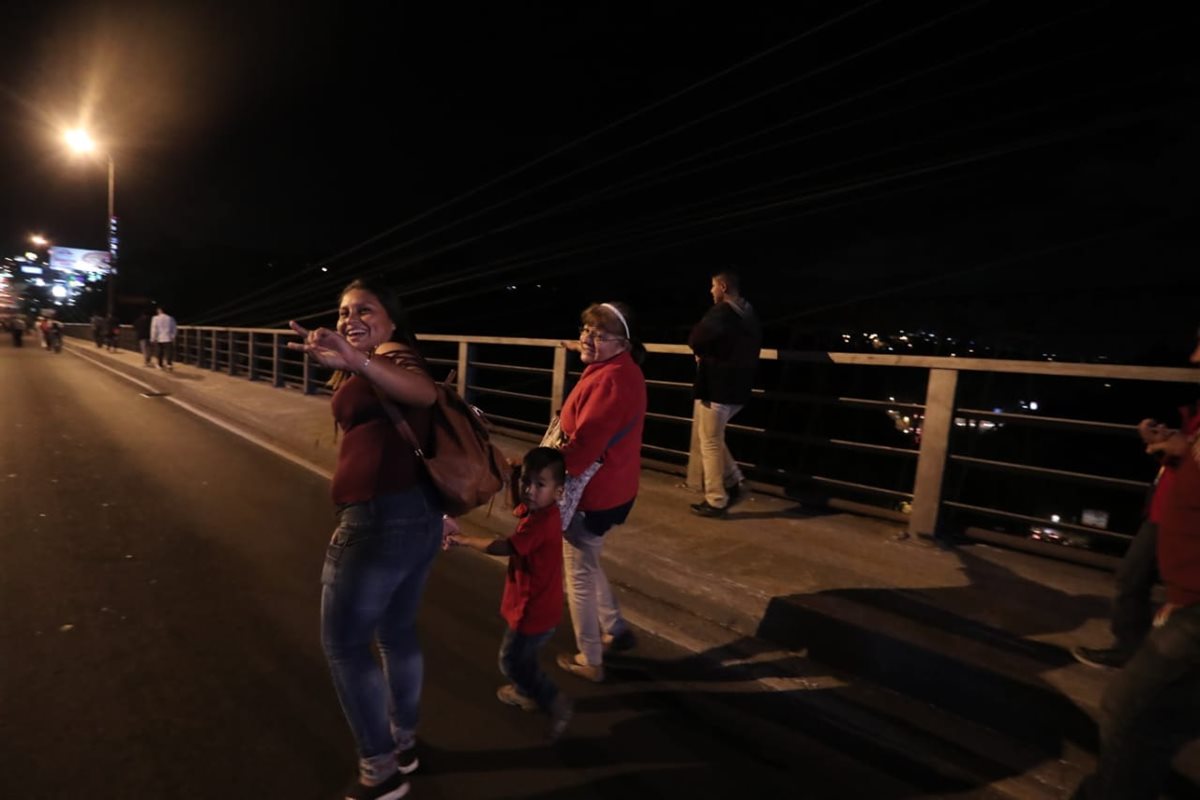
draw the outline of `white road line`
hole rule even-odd
[[[274,444],[186,402],[168,394],[161,398],[172,403],[194,415],[207,421],[327,480],[332,480],[333,473],[314,463],[301,458]],[[68,352],[144,389],[149,392],[158,393],[159,389],[72,348],[63,348]]]

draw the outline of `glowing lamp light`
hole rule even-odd
[[[1055,523],[1060,523],[1061,519],[1060,515],[1056,514],[1052,514],[1051,517],[1051,521]]]
[[[64,133],[64,138],[70,148],[76,152],[85,153],[93,152],[97,147],[94,141],[83,129],[72,129]]]
[[[59,285],[55,285],[51,290],[51,294],[55,297],[60,299],[67,297],[67,289],[63,286]]]

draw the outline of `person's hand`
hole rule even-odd
[[[1162,440],[1149,443],[1146,448],[1147,454],[1160,454],[1167,458],[1179,458],[1186,454],[1191,446],[1191,442],[1181,432],[1173,431],[1170,436]]]
[[[290,321],[289,325],[295,334],[304,338],[304,343],[287,342],[288,349],[306,352],[324,366],[338,370],[353,371],[362,366],[366,356],[358,351],[340,334],[335,331],[322,327],[309,331],[294,321]]]
[[[464,537],[460,534],[452,534],[445,538],[444,548],[448,549],[452,547],[462,546],[466,543]]]
[[[442,544],[442,549],[447,550],[453,544],[461,544],[461,530],[455,518],[448,516],[443,516]],[[457,542],[452,540],[458,539]]]
[[[1162,424],[1151,418],[1143,419],[1138,425],[1137,430],[1139,435],[1144,443],[1148,445],[1152,443],[1165,441],[1169,436],[1173,432]]]
[[[577,353],[582,351],[582,344],[577,340],[561,340],[560,345],[565,349],[569,351],[577,352]]]

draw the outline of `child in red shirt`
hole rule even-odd
[[[539,709],[551,715],[550,738],[555,740],[563,733],[572,715],[572,705],[539,666],[538,653],[550,638],[561,617],[563,597],[562,528],[558,505],[565,480],[565,468],[562,454],[553,448],[539,447],[530,451],[523,460],[520,482],[522,503],[513,510],[520,520],[514,533],[505,540],[452,532],[447,538],[450,544],[469,547],[491,555],[507,555],[509,559],[501,607],[507,627],[500,649],[500,671],[512,682],[499,688],[496,696],[503,702],[529,711]]]

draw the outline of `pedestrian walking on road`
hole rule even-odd
[[[689,344],[695,355],[697,366],[694,388],[693,432],[688,465],[688,485],[704,492],[704,500],[690,507],[693,512],[702,516],[719,518],[725,516],[730,505],[741,497],[744,477],[725,441],[726,425],[750,401],[759,357],[762,337],[760,322],[750,303],[741,296],[739,275],[728,269],[712,277],[710,291],[714,304],[689,334]]]
[[[117,352],[118,348],[119,334],[121,325],[119,319],[115,313],[107,317],[106,322],[106,329],[105,341],[107,348],[110,352]]]
[[[306,330],[293,321],[290,326],[305,342],[288,344],[335,370],[331,408],[342,437],[331,489],[338,522],[327,549],[322,578],[321,623],[322,643],[343,711],[357,742],[360,776],[344,795],[348,798],[394,799],[408,792],[408,775],[417,768],[416,735],[423,676],[423,659],[416,628],[416,619],[429,572],[443,541],[443,513],[439,496],[427,478],[420,457],[401,438],[383,403],[397,404],[422,447],[428,447],[436,388],[394,292],[370,280],[355,280],[341,293],[337,329]],[[382,666],[371,648],[377,644]]]
[[[107,334],[107,322],[105,317],[97,313],[91,317],[91,323],[94,341],[97,348],[103,348]]]
[[[560,448],[566,463],[568,483],[590,473],[571,518],[564,520],[564,560],[568,601],[578,652],[558,656],[557,665],[575,675],[598,683],[604,679],[603,654],[630,648],[636,643],[632,631],[622,615],[600,561],[606,534],[614,527],[625,522],[633,506],[639,486],[643,429],[647,406],[646,384],[640,365],[646,349],[632,337],[632,312],[624,303],[602,303],[589,306],[582,314],[578,342],[563,343],[579,353],[586,368],[564,404],[560,417],[562,440]]]
[[[150,338],[155,345],[159,369],[173,370],[174,343],[177,333],[177,327],[175,319],[160,306],[156,314],[151,321],[150,332]]]
[[[550,716],[549,738],[554,741],[562,735],[572,715],[572,704],[540,667],[538,657],[545,643],[550,639],[561,617],[563,597],[563,538],[558,503],[563,494],[565,467],[561,452],[547,447],[537,447],[524,456],[519,484],[521,501],[513,512],[519,519],[515,532],[506,539],[466,535],[452,529],[448,539],[449,544],[470,547],[486,554],[509,557],[500,613],[508,624],[499,653],[500,671],[511,682],[497,689],[497,697],[501,702],[527,711],[540,710]]]
[[[143,310],[135,320],[133,326],[138,341],[139,349],[143,357],[145,367],[152,367],[151,322],[151,318],[147,311]]]
[[[9,329],[11,334],[14,347],[23,347],[23,338],[26,327],[26,322],[23,316],[17,315],[12,318],[9,323]]]

